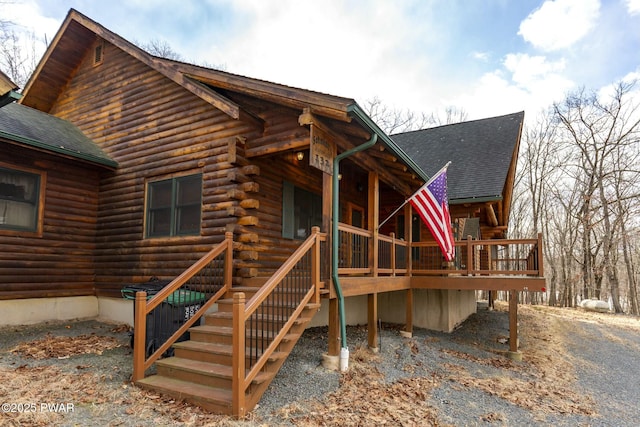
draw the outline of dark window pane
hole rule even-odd
[[[179,208],[177,212],[177,233],[180,234],[195,233],[199,232],[200,228],[200,205],[196,206],[191,206]]]
[[[149,216],[149,236],[169,236],[171,229],[171,211],[170,207],[165,209],[161,209],[150,211]]]
[[[294,238],[299,239],[305,239],[310,235],[312,226],[321,226],[322,222],[322,200],[321,196],[315,194],[297,187],[294,188]]]
[[[201,198],[201,175],[196,175],[198,176],[192,177],[184,178],[178,181],[177,186],[178,195],[177,200],[177,205],[200,204]]]
[[[149,206],[152,210],[154,208],[169,207],[171,206],[172,194],[172,180],[167,180],[150,184],[150,197]]]

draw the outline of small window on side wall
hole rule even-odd
[[[196,235],[200,234],[201,211],[202,201],[202,174],[196,174],[151,182],[147,184],[146,221],[146,237],[166,237]]]
[[[40,217],[40,200],[41,186],[44,180],[43,173],[37,173],[9,168],[0,167],[0,230],[6,230],[18,232],[36,232],[39,230]]]

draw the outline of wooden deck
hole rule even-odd
[[[338,271],[344,297],[413,289],[485,290],[490,291],[544,291],[545,283],[542,256],[542,241],[540,236],[536,239],[465,240],[456,242],[454,261],[446,263],[436,242],[409,242],[390,236],[379,236],[372,232],[340,223],[339,267]]]

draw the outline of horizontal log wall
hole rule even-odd
[[[1,159],[4,165],[26,168],[45,172],[44,203],[40,208],[44,210],[42,235],[38,236],[33,233],[8,233],[0,231],[0,299],[34,298],[90,295],[94,294],[94,260],[98,202],[99,169],[94,166],[83,166],[76,162],[0,142]]]
[[[168,279],[176,276],[223,239],[228,225],[238,221],[237,217],[229,214],[229,209],[240,206],[240,200],[229,201],[228,193],[237,190],[240,184],[234,180],[240,167],[230,162],[229,146],[237,135],[251,135],[255,131],[250,125],[233,119],[112,45],[105,43],[103,63],[93,67],[91,50],[54,106],[52,113],[69,120],[82,129],[84,133],[98,143],[119,165],[117,171],[101,181],[98,217],[96,268],[96,291],[97,295],[118,296],[122,287],[129,283],[146,281],[155,276]],[[145,185],[147,181],[192,173],[203,173],[203,206],[200,236],[149,239],[144,237],[144,213]]]

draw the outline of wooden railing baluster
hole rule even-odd
[[[136,292],[135,299],[133,366],[133,381],[144,379],[145,372],[158,359],[192,326],[230,289],[232,283],[233,251],[233,233],[227,232],[225,236],[225,240],[197,261],[147,301],[145,292]],[[146,319],[148,314],[162,304],[172,304],[176,306],[176,310],[161,310],[155,315],[165,317],[168,323],[176,322],[182,325],[164,342],[158,344],[151,356],[146,354]],[[211,278],[211,289],[204,289],[204,282],[208,271],[220,270],[218,261],[221,256],[225,258],[222,264],[222,271],[219,278],[219,290],[213,274]],[[197,297],[204,295],[203,300],[191,301],[189,292],[194,292]],[[193,307],[200,307],[194,312],[188,311]],[[180,293],[174,294],[177,290],[184,290],[185,294]],[[169,303],[169,297],[173,297],[173,301]],[[163,326],[166,322],[157,322]]]

